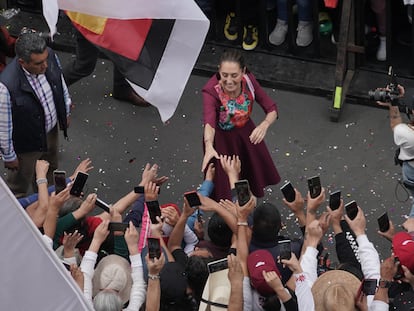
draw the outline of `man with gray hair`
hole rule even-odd
[[[58,166],[58,124],[67,139],[67,130],[69,123],[71,101],[66,84],[63,78],[60,64],[56,55],[47,45],[41,34],[32,30],[24,29],[19,36],[15,43],[16,56],[6,67],[0,77],[0,151],[4,164],[7,169],[7,183],[17,198],[27,195],[30,183],[36,189],[34,181],[34,171],[36,160],[46,160],[51,164],[47,179],[37,179],[36,184],[52,182],[53,172]]]

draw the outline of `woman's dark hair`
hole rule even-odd
[[[242,69],[246,67],[244,58],[242,54],[239,50],[227,50],[221,55],[220,60],[220,62],[218,63],[222,64],[224,62],[234,62],[239,64]]]
[[[279,299],[277,295],[271,295],[273,296],[266,297],[266,298],[262,306],[263,310],[268,311],[277,311],[281,309],[281,304]]]
[[[196,300],[198,304],[200,302],[203,290],[208,278],[209,274],[207,264],[213,260],[210,258],[205,258],[198,256],[190,256],[187,261],[185,270],[186,270],[188,284],[193,292],[193,296]]]
[[[216,213],[214,213],[211,217],[208,223],[207,233],[212,243],[213,243],[218,246],[223,247],[230,247],[233,233],[222,217]]]
[[[279,211],[276,206],[270,203],[262,203],[254,209],[253,220],[253,225],[252,236],[259,241],[266,242],[275,241],[276,238],[281,228],[281,216]]]

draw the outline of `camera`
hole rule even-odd
[[[392,66],[390,66],[388,71],[388,75],[390,78],[390,82],[385,89],[380,89],[370,90],[368,93],[370,100],[372,100],[389,103],[393,106],[398,106],[400,112],[405,113],[409,119],[414,107],[414,98],[413,93],[411,89],[405,91],[405,98],[407,98],[407,102],[400,99],[400,92],[398,88],[398,84],[396,80],[396,76],[393,72]]]
[[[388,71],[388,75],[390,78],[390,82],[387,86],[386,89],[380,89],[370,90],[368,93],[370,100],[380,101],[383,102],[392,103],[393,106],[398,106],[400,105],[399,98],[399,90],[396,81],[396,76],[393,72],[392,66],[390,66]]]

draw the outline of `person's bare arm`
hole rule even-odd
[[[35,168],[36,172],[36,179],[38,187],[38,200],[29,206],[26,211],[29,215],[35,224],[38,228],[42,227],[44,221],[47,213],[49,201],[48,185],[46,176],[49,168],[49,163],[44,160],[37,160]]]
[[[213,145],[214,144],[215,130],[215,129],[208,124],[205,124],[204,129],[204,139],[205,153],[203,158],[202,167],[201,171],[203,172],[207,166],[209,162],[213,157],[219,160],[219,156]]]
[[[242,268],[239,261],[237,257],[232,254],[227,256],[229,269],[228,274],[228,278],[230,282],[231,286],[231,290],[229,300],[228,311],[238,311],[243,310],[243,280],[244,276]]]
[[[53,193],[49,200],[49,204],[48,209],[45,220],[43,226],[44,232],[46,236],[53,240],[55,235],[57,222],[59,211],[64,202],[69,199],[70,195],[69,192],[71,188],[66,188],[57,194]]]
[[[145,259],[147,264],[149,274],[153,276],[148,279],[148,283],[146,301],[146,311],[159,311],[160,307],[160,298],[161,294],[160,281],[159,275],[165,263],[165,258],[162,252],[159,259],[155,258],[153,259],[149,259],[148,253]]]

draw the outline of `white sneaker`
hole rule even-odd
[[[304,47],[310,45],[313,40],[313,23],[311,22],[303,21],[299,21],[297,30],[298,30],[296,41],[297,46]]]
[[[387,56],[386,55],[386,37],[384,36],[380,36],[380,43],[377,52],[376,57],[378,61],[386,61]]]
[[[278,46],[282,44],[285,41],[286,35],[288,31],[288,27],[287,22],[279,19],[278,18],[277,23],[273,31],[270,33],[269,38],[269,42],[274,45]]]

